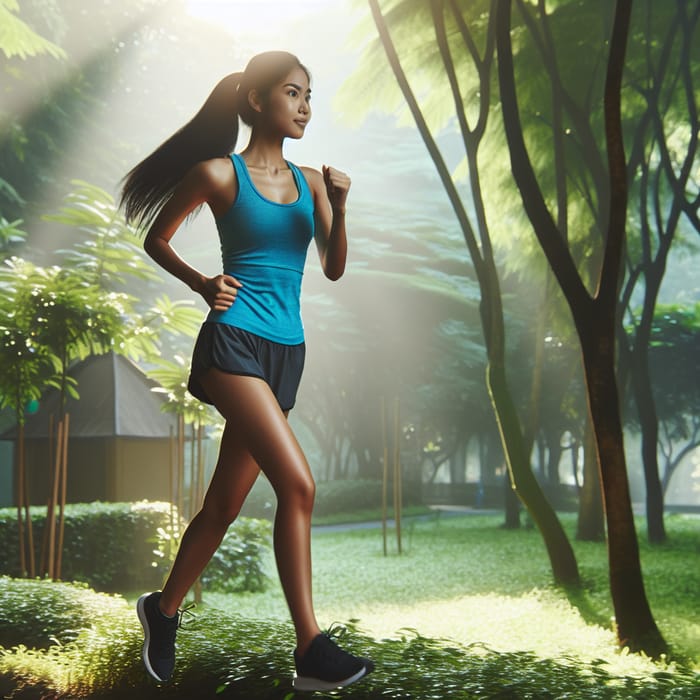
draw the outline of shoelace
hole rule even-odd
[[[196,619],[196,615],[191,611],[196,607],[196,603],[191,602],[179,609],[178,609],[177,613],[178,619],[177,629],[184,629]],[[185,616],[189,618],[188,620],[185,620]]]

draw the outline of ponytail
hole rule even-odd
[[[187,172],[198,162],[217,157],[226,157],[235,149],[239,129],[238,116],[238,88],[243,74],[239,72],[228,75],[219,82],[195,116],[125,176],[120,201],[127,221],[144,228],[150,224]]]
[[[228,156],[235,149],[239,128],[239,118],[252,127],[256,116],[247,99],[252,89],[264,100],[270,89],[296,67],[301,68],[310,77],[308,69],[292,54],[281,51],[271,51],[254,56],[249,62],[244,72],[230,74],[219,82],[196,115],[125,176],[120,201],[127,221],[144,228],[149,226],[187,172],[199,162],[213,158]]]

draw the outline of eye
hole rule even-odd
[[[293,97],[293,98],[298,96],[298,94],[297,90],[293,89],[289,89],[287,94],[291,97]]]

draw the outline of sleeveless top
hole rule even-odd
[[[301,285],[308,247],[314,235],[314,203],[312,194],[302,172],[293,164],[288,162],[299,194],[293,203],[279,204],[267,199],[256,189],[243,158],[233,153],[231,157],[238,182],[238,194],[228,211],[216,221],[220,240],[224,273],[233,276],[242,283],[234,303],[225,311],[210,310],[207,321],[232,325],[277,343],[293,345],[304,342],[304,332],[300,309]]]

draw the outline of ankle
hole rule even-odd
[[[179,605],[170,603],[161,595],[158,602],[158,607],[161,613],[166,617],[172,618],[177,615]]]
[[[314,629],[310,629],[303,634],[297,633],[297,644],[296,648],[298,656],[303,656],[308,650],[313,641],[321,632],[319,628]]]

